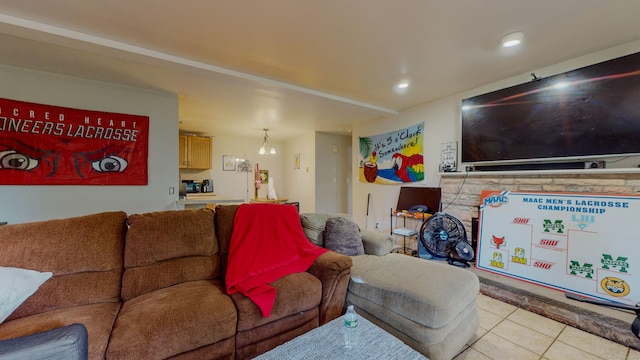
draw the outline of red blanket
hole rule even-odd
[[[230,243],[228,262],[225,281],[228,295],[239,292],[251,299],[260,309],[264,317],[269,317],[276,295],[276,290],[268,284],[289,274],[305,271],[312,265],[316,258],[328,250],[315,245],[305,237],[296,207],[289,205],[267,204],[244,204],[239,206],[234,219],[234,227]]]

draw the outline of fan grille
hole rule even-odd
[[[462,241],[467,241],[466,232],[462,223],[454,217],[444,213],[436,213],[425,221],[421,227],[420,236],[420,240],[425,248],[435,256],[444,257],[449,257],[456,244]]]

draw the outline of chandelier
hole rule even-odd
[[[276,154],[276,150],[268,141],[268,129],[264,128],[266,129],[263,129],[264,133],[264,139],[262,144],[259,149],[258,154],[263,156],[274,155]]]

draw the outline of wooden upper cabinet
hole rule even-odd
[[[179,168],[200,169],[210,169],[212,166],[212,139],[207,137],[190,136],[180,135],[179,138]]]
[[[188,168],[188,157],[187,140],[187,136],[180,135],[179,138],[179,168]]]
[[[188,149],[189,153],[190,163],[189,167],[199,169],[210,169],[212,166],[212,138],[196,137],[190,137],[188,143]]]

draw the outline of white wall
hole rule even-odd
[[[354,128],[352,144],[353,148],[352,176],[353,182],[353,219],[362,227],[374,228],[376,221],[381,221],[384,231],[389,231],[390,210],[396,206],[400,186],[396,186],[362,183],[358,182],[358,138],[364,136],[375,135],[410,126],[424,121],[425,125],[424,148],[425,180],[419,183],[404,184],[408,186],[439,186],[440,180],[438,169],[440,158],[440,146],[442,142],[456,141],[460,144],[461,133],[460,118],[460,105],[462,99],[530,81],[532,71],[539,77],[546,77],[640,51],[640,40],[601,51],[540,69],[533,69],[529,72],[510,78],[424,104],[405,111],[396,116],[365,124]],[[617,167],[635,167],[638,163],[638,159],[630,159],[616,164]],[[371,193],[371,202],[367,219],[367,195]],[[464,164],[460,164],[459,170],[464,169]]]
[[[284,194],[292,201],[300,203],[300,213],[310,212],[314,212],[316,206],[315,191],[314,193],[316,172],[315,155],[315,133],[311,131],[308,133],[287,141],[285,145],[285,150],[282,155],[284,160],[284,175],[286,191]],[[300,169],[294,169],[294,154],[300,154]]]
[[[316,174],[315,191],[316,201],[315,212],[322,213],[350,213],[351,209],[351,200],[350,196],[351,190],[350,168],[351,160],[351,136],[340,135],[318,132],[315,137],[316,141],[315,147],[316,151],[315,164],[316,162]]]
[[[178,168],[173,165],[178,163],[178,100],[175,94],[126,87],[105,83],[0,65],[0,97],[10,99],[79,109],[92,110],[150,116],[148,172],[149,176],[148,185],[132,186],[0,186],[0,221],[18,223],[82,215],[105,211],[123,210],[130,213],[173,209],[178,196]],[[175,187],[174,195],[169,194],[169,187]]]

